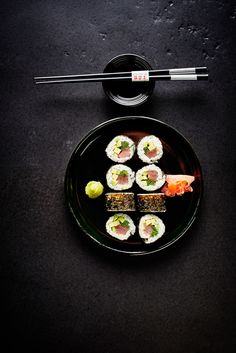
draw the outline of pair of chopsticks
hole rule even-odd
[[[208,78],[207,67],[197,67],[195,68],[190,68],[168,69],[151,70],[141,71],[119,72],[107,73],[85,74],[76,75],[54,76],[50,76],[34,77],[35,84],[45,84],[68,83],[91,82],[118,81],[138,81],[161,80],[207,80]],[[136,72],[139,78],[134,79]]]

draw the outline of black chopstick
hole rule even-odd
[[[88,78],[75,78],[71,79],[67,78],[65,79],[43,80],[35,79],[35,83],[38,84],[49,84],[66,83],[93,82],[114,81],[131,81],[132,79],[130,75],[130,77],[122,76],[115,76],[111,77],[104,77],[92,78],[94,77]],[[208,79],[208,74],[179,74],[177,75],[153,75],[149,76],[149,80],[151,81],[156,80],[206,80]],[[139,81],[142,82],[147,82],[145,81]]]
[[[114,72],[112,73],[102,73],[88,74],[72,75],[48,76],[34,77],[35,82],[38,83],[42,83],[42,81],[50,81],[48,80],[57,81],[62,80],[63,83],[68,82],[97,82],[89,79],[103,79],[117,77],[122,77],[122,79],[127,78],[131,78],[132,76],[132,72]],[[198,67],[194,68],[188,68],[170,69],[148,70],[149,76],[162,75],[174,75],[197,74],[206,74],[207,72],[207,68],[205,67]],[[80,81],[66,81],[69,80],[78,80],[76,79],[80,79]],[[60,82],[55,82],[58,83]]]

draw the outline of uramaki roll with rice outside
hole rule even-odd
[[[143,241],[147,244],[153,243],[157,240],[162,237],[162,236],[165,232],[165,226],[163,222],[159,217],[152,214],[149,214],[142,217],[141,218],[139,224],[139,234]]]
[[[139,141],[137,148],[137,153],[140,159],[145,163],[155,163],[162,157],[163,153],[163,147],[161,142],[159,138],[153,135],[149,135],[144,137]]]
[[[165,182],[165,175],[163,171],[160,168],[153,164],[145,166],[137,171],[136,176],[136,182],[139,186],[141,188],[146,191],[154,191],[160,188]]]
[[[132,187],[135,179],[135,174],[130,167],[120,164],[116,164],[116,165],[111,166],[106,175],[107,184],[111,189],[119,191],[124,190],[126,190]]]
[[[109,158],[113,161],[119,163],[124,163],[132,158],[134,154],[135,150],[135,145],[133,140],[128,137],[124,135],[118,135],[111,140],[107,147],[105,151],[108,157]]]
[[[111,235],[111,236],[120,240],[127,240],[130,236],[134,234],[136,228],[131,218],[126,214],[122,213],[118,213],[110,217],[106,223],[106,229],[107,233]]]

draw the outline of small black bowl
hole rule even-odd
[[[137,106],[147,101],[151,95],[154,89],[155,85],[154,81],[143,82],[113,81],[103,81],[103,88],[107,96],[112,100],[117,103],[121,105],[130,106]],[[150,65],[145,58],[135,54],[121,54],[111,59],[104,69],[104,73],[115,72],[124,72],[142,70],[152,70]]]

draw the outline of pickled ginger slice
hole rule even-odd
[[[195,177],[190,175],[166,175],[166,182],[161,191],[168,197],[181,196],[185,193],[188,192],[192,192],[193,190],[191,184],[195,179]]]

